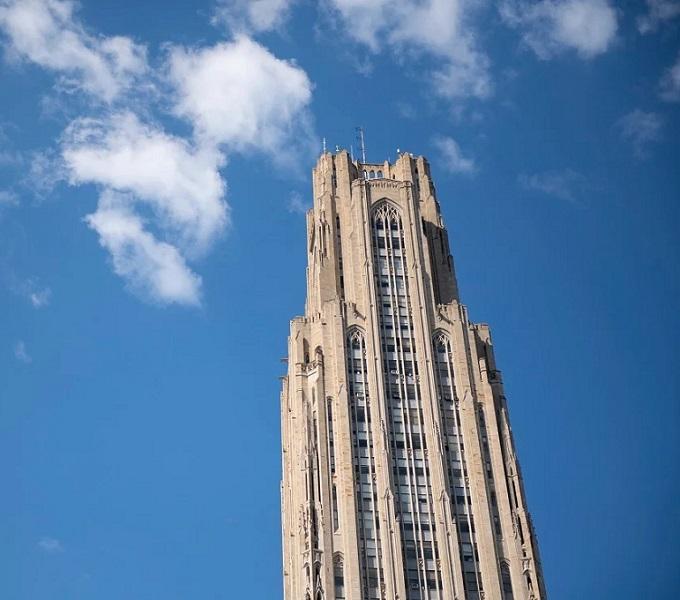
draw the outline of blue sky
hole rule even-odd
[[[472,319],[491,324],[551,599],[677,598],[680,590],[678,444],[680,241],[680,1],[612,2],[605,0],[484,1],[276,0],[173,3],[100,0],[79,5],[57,0],[0,1],[0,474],[0,597],[7,600],[281,598],[279,496],[280,455],[278,394],[289,319],[304,310],[304,209],[311,203],[310,171],[324,136],[330,148],[355,146],[355,126],[364,125],[369,160],[394,159],[398,148],[429,157],[452,244],[462,296]]]

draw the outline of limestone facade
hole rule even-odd
[[[322,154],[313,171],[314,204],[307,215],[307,293],[305,316],[291,321],[287,374],[283,379],[281,397],[283,459],[281,493],[285,600],[537,600],[546,598],[535,534],[527,508],[500,374],[496,367],[488,325],[471,323],[459,298],[452,258],[427,160],[404,153],[392,164],[361,164],[342,151]]]

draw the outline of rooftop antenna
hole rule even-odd
[[[325,135],[322,139],[322,142],[323,154],[325,154],[327,149],[326,146],[326,140]]]
[[[362,159],[362,163],[365,164],[366,162],[366,153],[365,144],[364,131],[363,127],[360,126],[356,128],[357,138],[359,142],[361,153]]]

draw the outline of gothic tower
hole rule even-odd
[[[322,154],[313,172],[314,205],[307,215],[307,294],[305,316],[291,321],[287,373],[281,392],[283,475],[281,488],[285,600],[537,600],[546,598],[538,552],[513,442],[500,373],[496,368],[488,325],[471,323],[459,298],[453,263],[427,160],[403,152],[393,165],[353,162],[346,151]]]

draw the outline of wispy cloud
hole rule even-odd
[[[222,25],[232,32],[266,32],[282,27],[287,19],[291,8],[297,0],[218,0],[212,18],[212,23],[216,25]]]
[[[287,206],[288,211],[292,213],[305,214],[311,208],[310,204],[304,201],[300,193],[294,191],[290,193],[288,201]]]
[[[100,197],[97,211],[85,218],[89,226],[99,234],[101,245],[110,252],[115,273],[124,278],[132,292],[143,298],[153,302],[166,303],[170,301],[187,305],[198,305],[201,301],[201,278],[190,270],[178,248],[169,243],[160,241],[146,229],[142,220],[131,208],[133,204],[129,196],[106,189]]]
[[[81,118],[71,123],[62,137],[62,151],[71,184],[94,183],[113,190],[129,193],[125,202],[130,209],[136,204],[144,204],[151,209],[159,226],[168,231],[175,241],[193,255],[200,254],[208,248],[227,223],[228,213],[223,197],[225,185],[218,171],[225,158],[214,148],[198,147],[181,138],[165,133],[159,126],[141,122],[135,114],[125,111],[103,119]]]
[[[680,3],[676,0],[646,0],[647,8],[647,14],[637,17],[637,26],[640,33],[643,34],[653,33],[664,23],[680,16]]]
[[[660,84],[660,95],[662,99],[668,102],[680,102],[680,54],[679,54],[674,64],[663,74]]]
[[[68,0],[11,0],[0,5],[0,25],[9,39],[11,56],[17,60],[26,60],[56,72],[60,75],[60,85],[67,90],[83,90],[107,102],[111,101],[147,71],[146,48],[123,36],[109,37],[89,34],[75,16],[75,4]]]
[[[52,294],[50,288],[45,288],[33,291],[28,296],[31,303],[34,308],[42,308],[50,304],[51,296]]]
[[[30,154],[28,172],[21,184],[32,192],[37,199],[43,199],[51,194],[58,184],[68,180],[68,174],[62,156],[53,149],[37,151]]]
[[[477,31],[474,22],[481,5],[475,0],[463,0],[456,2],[449,0],[406,0],[399,2],[388,0],[327,0],[326,5],[349,37],[362,44],[375,54],[387,48],[399,62],[413,56],[426,55],[435,59],[440,66],[429,73],[428,79],[435,94],[448,100],[459,100],[467,98],[487,98],[492,92],[489,58],[480,50]]]
[[[0,190],[0,211],[4,208],[15,206],[19,205],[19,201],[16,193],[11,190]]]
[[[648,154],[649,146],[653,143],[660,140],[663,122],[661,118],[657,113],[644,111],[637,109],[625,115],[617,122],[617,126],[623,139],[631,144],[635,155],[640,158],[645,158]]]
[[[58,554],[64,552],[64,548],[62,544],[58,539],[50,537],[42,537],[37,543],[38,548],[42,551],[48,554]]]
[[[14,349],[14,354],[16,359],[26,364],[32,363],[32,357],[28,354],[24,340],[20,340],[15,343]]]
[[[51,300],[52,292],[50,288],[40,284],[36,279],[32,278],[22,280],[18,280],[14,275],[11,275],[9,286],[12,292],[28,301],[34,308],[39,309],[48,306]]]
[[[547,59],[566,50],[574,50],[581,58],[589,59],[603,53],[609,49],[615,38],[618,26],[617,12],[609,0],[541,0],[537,2],[529,0],[503,0],[499,5],[501,17],[507,25],[520,30],[523,42],[541,59]]]
[[[432,142],[438,153],[441,162],[448,172],[455,173],[473,174],[477,169],[475,162],[471,157],[465,157],[457,141],[450,137],[439,136],[434,138]]]
[[[587,179],[581,174],[570,169],[565,169],[529,174],[523,173],[518,176],[518,183],[526,190],[537,192],[563,200],[574,203],[579,203],[579,196],[587,186]]]

